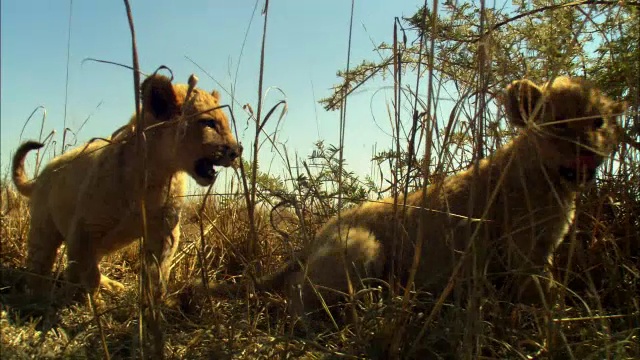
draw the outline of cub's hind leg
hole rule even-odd
[[[382,245],[367,228],[344,225],[340,228],[330,228],[321,235],[323,244],[316,249],[309,257],[305,269],[289,274],[285,281],[292,306],[290,310],[295,317],[300,316],[311,310],[319,310],[324,308],[324,304],[331,307],[347,300],[344,295],[352,292],[354,296],[364,285],[362,278],[380,278],[383,274],[385,259],[382,250]]]

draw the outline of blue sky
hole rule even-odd
[[[260,46],[264,17],[260,14],[264,1],[260,1],[251,24],[255,1],[132,1],[141,69],[149,74],[159,65],[170,66],[178,82],[185,82],[192,72],[200,78],[199,86],[206,89],[221,88],[185,57],[190,57],[229,91],[239,62],[236,97],[238,104],[249,103],[256,110]],[[285,142],[291,156],[305,157],[311,153],[315,141],[321,139],[333,144],[338,144],[339,112],[326,112],[316,101],[331,94],[331,86],[337,82],[336,71],[345,67],[351,2],[346,0],[309,1],[282,0],[270,2],[265,63],[264,88],[277,87],[285,93],[289,110],[279,134],[279,140]],[[70,1],[6,0],[1,2],[1,169],[6,172],[11,154],[22,140],[38,138],[41,116],[39,112],[26,128],[20,140],[20,132],[27,117],[37,106],[45,106],[47,113],[44,134],[56,129],[59,145],[64,127],[65,97]],[[81,61],[88,57],[131,64],[131,42],[123,1],[74,1],[72,8],[66,125],[75,132],[87,117],[91,117],[78,135],[78,142],[97,136],[106,136],[127,121],[134,108],[132,77],[128,70],[110,65]],[[371,83],[350,97],[346,129],[346,157],[350,168],[361,174],[370,174],[372,146],[384,149],[391,143],[387,106],[391,97],[385,86],[392,85],[389,77]],[[352,46],[352,64],[380,58],[373,47],[381,42],[392,42],[394,16],[412,15],[423,2],[414,0],[368,0],[356,2]],[[245,130],[246,115],[236,106],[235,114],[239,122],[240,139],[246,147],[252,141],[252,130]],[[265,171],[273,155],[270,148],[264,147],[260,156]],[[278,92],[272,92],[266,101],[267,108],[283,98]],[[275,159],[273,171],[281,173],[282,163]],[[248,28],[247,41],[241,58],[240,51]],[[223,95],[223,103],[230,100],[228,95]],[[372,108],[379,126],[374,124]]]

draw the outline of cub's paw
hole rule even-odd
[[[100,286],[108,292],[112,294],[115,294],[121,292],[125,290],[125,286],[121,283],[117,281],[111,279],[104,275],[101,275],[100,284]]]

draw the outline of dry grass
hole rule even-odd
[[[638,186],[630,186],[631,179],[611,178],[596,189],[583,195],[577,225],[559,252],[556,264],[559,281],[567,285],[563,300],[551,311],[513,306],[491,298],[481,298],[480,313],[468,313],[464,303],[449,302],[410,354],[409,349],[433,303],[433,297],[419,293],[407,308],[400,299],[384,299],[375,288],[372,296],[357,304],[358,325],[339,323],[337,329],[324,313],[315,316],[310,329],[294,324],[287,314],[285,301],[276,294],[251,294],[239,299],[215,299],[199,293],[171,302],[162,309],[166,358],[385,358],[394,353],[402,358],[457,358],[470,353],[482,354],[488,358],[593,358],[628,359],[640,357],[640,325],[638,247],[640,243]],[[54,309],[40,303],[31,305],[25,295],[21,269],[26,255],[25,241],[29,220],[27,203],[5,181],[2,185],[1,264],[0,302],[2,309],[2,358],[105,358],[100,332],[90,308],[82,303]],[[220,199],[210,196],[200,217],[201,197],[187,200],[182,226],[184,238],[174,264],[173,293],[200,276],[200,252],[210,280],[231,281],[250,264],[260,264],[263,272],[269,272],[281,264],[304,240],[299,219],[290,209],[280,208],[272,214],[267,206],[258,207],[255,224],[263,251],[259,257],[250,259],[242,246],[249,233],[246,207],[241,197]],[[139,324],[137,276],[140,270],[137,245],[104,259],[101,267],[107,275],[127,285],[125,293],[105,296],[107,307],[99,316],[110,358],[135,358],[139,353],[138,328]],[[305,224],[313,229],[323,221],[309,210]],[[477,349],[459,348],[466,336],[474,336]],[[286,242],[273,224],[290,234]],[[393,339],[403,346],[399,349],[389,349]],[[63,268],[62,256],[53,277]],[[470,316],[474,317],[475,328],[468,328]],[[570,250],[573,265],[566,271]]]

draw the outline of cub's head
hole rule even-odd
[[[220,95],[217,91],[209,92],[194,87],[187,99],[188,85],[182,84],[172,84],[169,78],[155,74],[145,79],[141,86],[144,127],[155,133],[146,135],[164,144],[161,151],[166,152],[162,158],[172,162],[175,167],[188,173],[199,184],[203,186],[211,184],[215,178],[215,171],[214,166],[231,166],[240,155],[242,151],[242,146],[238,144],[232,133],[228,119],[224,112],[219,108]],[[154,125],[159,127],[153,129]]]
[[[613,101],[585,81],[578,78],[558,77],[553,82],[538,86],[528,80],[513,81],[507,88],[504,103],[507,117],[512,124],[525,129],[536,145],[536,149],[549,171],[556,172],[562,178],[571,183],[586,183],[594,178],[596,169],[613,150],[618,143],[621,131],[616,119],[625,110],[625,104]]]

